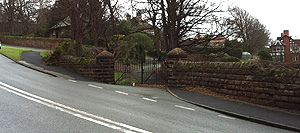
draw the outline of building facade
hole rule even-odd
[[[271,50],[271,54],[275,61],[289,63],[296,62],[300,62],[300,40],[294,39],[293,40],[291,36],[289,36],[289,31],[285,29],[283,33],[281,33],[281,37],[278,37],[276,41],[270,46]]]

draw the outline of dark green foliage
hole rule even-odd
[[[260,57],[260,60],[273,61],[271,54],[270,55],[269,51],[264,50],[261,50],[258,52],[258,56]]]
[[[6,36],[10,36],[12,34],[8,32],[3,32],[2,35]]]
[[[150,51],[154,49],[154,46],[153,41],[150,37],[143,33],[135,33],[127,36],[126,36],[124,40],[125,42],[121,47],[120,52],[122,56],[119,56],[118,60],[128,60],[143,61],[145,58],[147,51]]]
[[[75,45],[75,43],[69,42],[63,42],[65,43],[60,44],[52,53],[44,57],[43,56],[43,61],[45,61],[47,65],[57,65],[59,58],[65,53],[67,53],[71,46],[74,47]],[[72,53],[74,53],[73,51]]]
[[[240,48],[233,48],[229,50],[225,53],[228,53],[228,55],[239,58],[240,59],[241,59],[243,50]]]
[[[16,33],[15,36],[24,36],[24,34],[19,32],[20,33]]]
[[[242,48],[242,45],[244,45],[240,42],[236,40],[226,40],[225,43],[225,47],[228,48]]]
[[[44,28],[39,28],[41,29],[37,29],[34,34],[34,37],[48,37],[49,30]]]
[[[225,48],[227,49],[223,50],[227,53],[228,53],[228,55],[239,58],[240,59],[241,59],[243,50],[242,47],[242,43],[238,42],[240,41],[234,40],[226,40],[225,43]]]
[[[294,65],[296,69],[300,69],[300,63],[295,63]]]
[[[135,29],[130,21],[124,20],[120,22],[119,25],[118,25],[114,28],[115,32],[115,34],[118,34],[127,35],[131,34],[135,32]]]
[[[161,51],[161,56],[163,61],[167,60],[167,52],[165,51]]]

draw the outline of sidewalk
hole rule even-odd
[[[262,124],[279,128],[281,128],[298,132],[300,132],[300,115],[282,112],[265,108],[250,104],[234,101],[221,99],[214,97],[202,94],[189,92],[179,89],[172,88],[167,90],[176,97],[187,102],[197,105],[201,107],[221,113],[231,116],[250,121]]]
[[[46,73],[53,76],[60,77],[67,79],[74,79],[84,81],[89,81],[91,80],[79,74],[69,70],[62,67],[56,66],[49,66],[43,63],[42,61],[42,57],[40,56],[40,52],[47,51],[49,51],[45,49],[41,49],[29,47],[19,46],[6,44],[2,44],[2,46],[6,46],[11,47],[28,49],[32,51],[24,52],[22,55],[22,60],[20,61],[14,61],[22,65],[27,67],[41,72]]]
[[[260,107],[255,105],[234,101],[221,99],[214,97],[197,93],[194,93],[173,88],[167,90],[173,95],[179,99],[204,108],[238,118],[266,125],[298,132],[300,132],[300,115],[287,113]],[[78,80],[89,81],[89,80],[81,75],[61,67],[53,66],[48,66],[42,63],[42,58],[38,53],[46,50],[25,47],[21,47],[28,49],[33,50],[29,52],[24,52],[22,55],[22,61],[16,62],[25,66],[54,76],[63,77],[69,79],[74,79]],[[15,48],[19,46],[8,45]]]

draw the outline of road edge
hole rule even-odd
[[[168,88],[167,87],[167,91],[176,98],[178,99],[194,105],[210,110],[216,112],[226,115],[238,118],[240,119],[249,121],[254,122],[256,123],[265,125],[278,128],[287,130],[291,131],[300,132],[300,128],[298,128],[282,124],[269,121],[252,117],[236,113],[224,110],[219,109],[202,104],[190,101],[180,97],[175,94]]]
[[[32,64],[28,65],[26,64],[11,58],[8,56],[2,53],[0,53],[2,55],[18,64],[33,70],[46,74],[56,77],[61,77],[67,79],[75,79],[69,76],[65,75],[55,72],[47,70],[43,69],[45,68],[38,67]]]

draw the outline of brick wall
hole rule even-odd
[[[72,41],[69,39],[60,39],[48,38],[32,37],[14,36],[0,36],[0,41],[4,44],[8,44],[20,46],[24,46],[38,48],[45,49],[49,49],[53,50],[60,44],[67,41]]]
[[[87,59],[78,57],[68,56],[64,56],[60,58],[60,65],[68,69],[70,69],[87,77],[91,79],[105,83],[113,84],[114,82],[114,58],[109,56],[101,56],[100,54],[104,52],[102,52],[98,55],[97,59]]]
[[[224,63],[226,62],[200,62],[194,63],[184,62],[180,61],[168,60],[168,87],[204,87],[223,94],[228,95],[236,99],[242,100],[247,102],[286,109],[300,110],[300,70],[294,69],[286,69],[262,68],[258,66],[254,63],[232,62]]]

